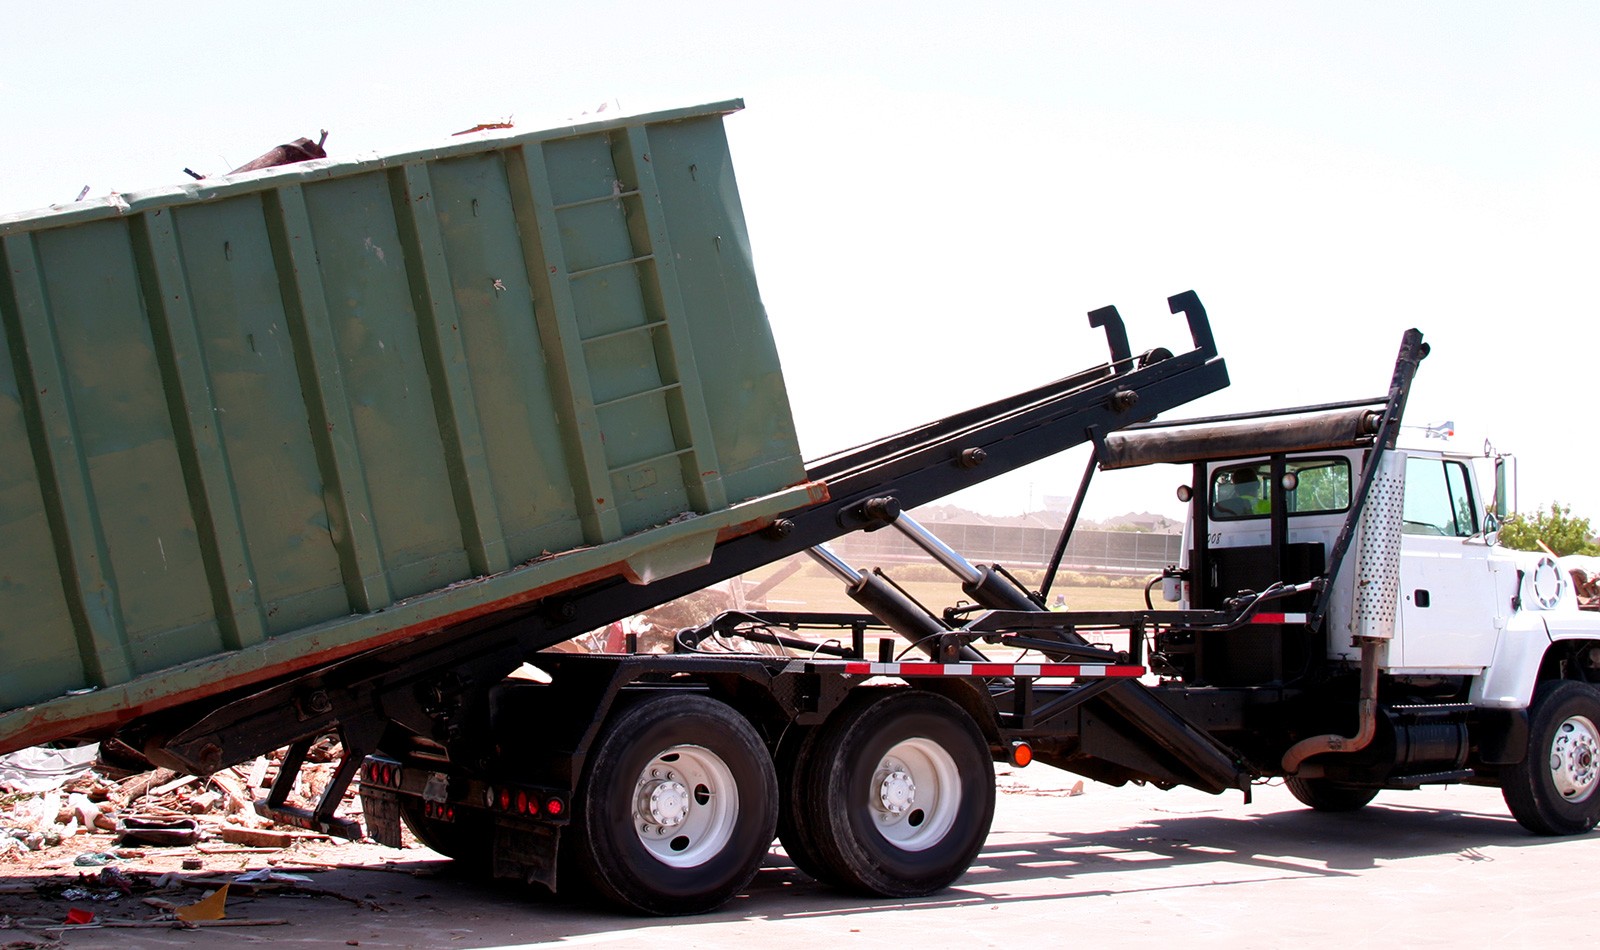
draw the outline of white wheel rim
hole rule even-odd
[[[1557,729],[1550,750],[1550,768],[1555,789],[1566,802],[1575,803],[1586,801],[1595,791],[1597,777],[1600,777],[1600,732],[1588,717],[1574,716],[1563,721]]]
[[[700,745],[675,745],[657,754],[639,773],[632,797],[633,829],[644,847],[661,863],[680,868],[699,866],[723,851],[733,837],[739,815],[738,790],[730,768],[719,755]]]
[[[890,748],[875,769],[865,792],[874,827],[883,837],[903,851],[920,851],[932,847],[943,839],[953,826],[961,804],[960,776],[954,759],[940,744],[925,738],[910,738]]]

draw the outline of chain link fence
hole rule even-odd
[[[1063,558],[1062,569],[1091,572],[1141,574],[1157,572],[1180,561],[1182,535],[1082,529],[1075,531]],[[923,523],[926,528],[971,562],[986,564],[999,563],[1009,568],[1042,568],[1048,566],[1060,533],[1048,528],[954,523]],[[852,563],[893,563],[928,560],[927,555],[894,529],[856,532],[834,541],[831,547]]]

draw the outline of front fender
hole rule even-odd
[[[1530,704],[1542,661],[1553,639],[1543,617],[1520,612],[1511,617],[1499,637],[1491,664],[1473,681],[1469,700],[1472,705],[1485,708],[1524,709]]]

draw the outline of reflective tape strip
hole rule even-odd
[[[1087,678],[1092,677],[1139,677],[1148,672],[1143,666],[1130,665],[959,663],[905,662],[876,663],[860,661],[845,661],[837,666],[823,663],[813,663],[812,667],[818,671],[842,668],[842,672],[852,675],[883,675],[907,677],[924,676],[1033,676]]]
[[[1258,613],[1251,617],[1249,622],[1253,624],[1303,624],[1307,622],[1309,616],[1304,613]]]

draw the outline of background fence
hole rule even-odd
[[[1069,543],[1062,564],[1062,569],[1123,573],[1151,573],[1179,562],[1182,543],[1181,535],[1123,531],[1077,530]],[[999,563],[1009,568],[1047,567],[1060,533],[1048,528],[954,523],[923,523],[926,528],[973,563]],[[831,547],[852,563],[883,563],[928,560],[927,555],[897,531],[886,529],[870,532],[856,532],[837,540]]]

